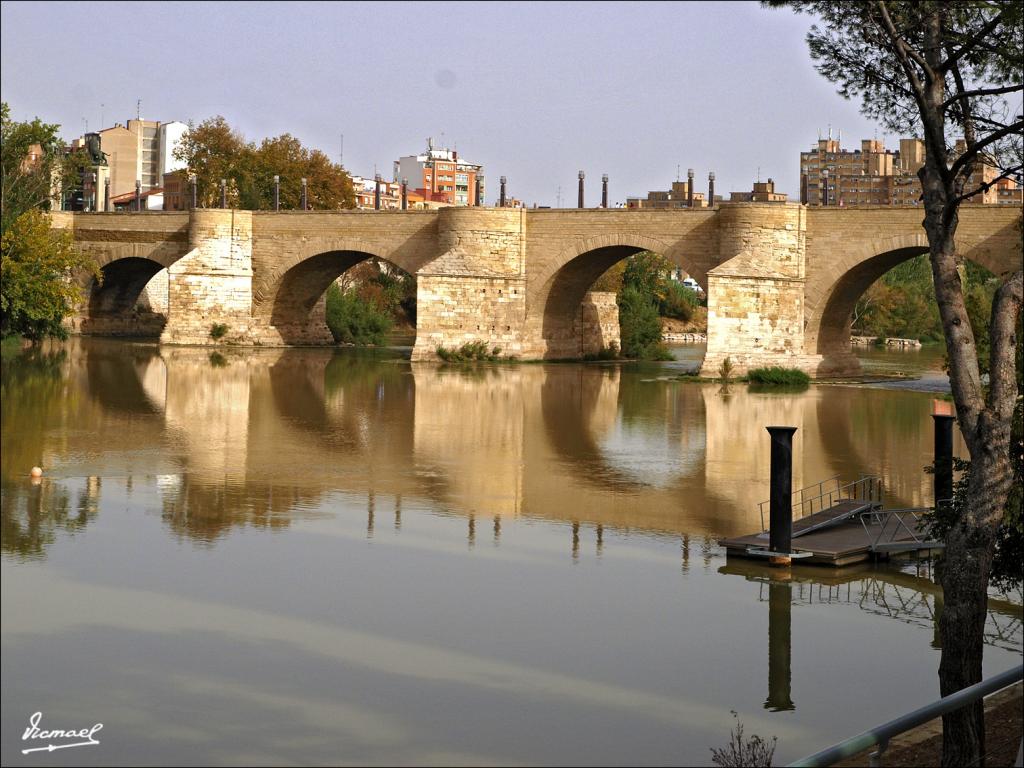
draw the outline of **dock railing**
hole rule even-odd
[[[904,509],[873,509],[863,514],[860,519],[873,552],[894,551],[913,549],[941,549],[945,546],[943,542],[928,538],[928,532],[923,522],[923,516],[932,510],[929,508],[908,508]],[[871,528],[876,527],[877,533],[873,534]]]
[[[838,475],[792,492],[793,519],[796,520],[829,508],[841,501],[853,499],[862,500],[881,506],[883,495],[883,485],[880,476],[866,475],[849,483],[841,484]],[[763,533],[768,530],[765,524],[765,511],[770,508],[770,501],[763,501],[758,504]]]
[[[1024,679],[1024,665],[1019,665],[938,700],[907,714],[877,726],[818,752],[789,764],[791,766],[810,767],[829,766],[877,745],[877,749],[869,755],[869,765],[874,768],[882,765],[882,756],[892,738],[936,718],[959,709],[978,700]]]

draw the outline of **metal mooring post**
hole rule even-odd
[[[766,427],[771,437],[770,513],[769,534],[769,548],[771,552],[779,554],[770,558],[770,563],[778,565],[790,565],[791,559],[792,517],[792,438],[797,428],[785,426]]]
[[[937,508],[939,502],[951,499],[953,495],[953,425],[956,417],[951,414],[939,413],[933,413],[934,427],[934,502]]]

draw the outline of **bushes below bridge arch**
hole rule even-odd
[[[393,325],[391,317],[373,302],[362,297],[353,289],[343,292],[337,284],[332,284],[328,290],[326,300],[326,322],[336,342],[360,345],[383,345]]]

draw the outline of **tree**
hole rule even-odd
[[[269,208],[273,207],[274,174],[280,176],[280,206],[284,209],[297,209],[301,207],[301,178],[307,178],[307,202],[310,207],[322,209],[353,208],[355,204],[354,190],[350,176],[339,166],[332,163],[322,151],[305,149],[299,140],[288,133],[272,139],[264,139],[254,156],[254,182],[260,196],[261,207]]]
[[[997,536],[1013,481],[1010,453],[1012,417],[1017,396],[1015,355],[1017,326],[1022,304],[1022,270],[1003,276],[992,302],[989,345],[989,387],[983,387],[977,346],[959,273],[956,235],[960,205],[1004,178],[1021,174],[1023,121],[1017,100],[1023,91],[1020,57],[1024,36],[1024,6],[1010,0],[975,2],[785,2],[773,0],[765,4],[816,14],[823,23],[813,25],[806,39],[818,72],[837,85],[840,95],[861,99],[862,113],[898,133],[923,135],[926,161],[918,173],[923,191],[924,222],[933,279],[948,354],[950,382],[960,427],[971,459],[971,473],[961,513],[946,534],[944,563],[940,577],[946,601],[940,623],[942,650],[939,672],[941,694],[947,695],[981,680],[988,584]],[[984,764],[983,704],[979,702],[943,717],[943,766]],[[992,169],[989,181],[977,179],[986,166]]]
[[[65,230],[52,230],[47,214],[36,208],[23,213],[2,235],[0,263],[0,332],[3,336],[18,333],[34,341],[50,336],[64,338],[67,334],[61,323],[81,299],[81,288],[74,275],[84,269],[99,278],[99,271],[94,264],[74,248],[71,233]]]
[[[33,208],[48,209],[53,190],[55,173],[60,165],[62,153],[62,143],[58,135],[59,125],[43,123],[37,118],[30,122],[11,121],[9,104],[3,102],[0,106],[0,150],[2,169],[2,232],[6,233],[9,227],[24,213]]]
[[[301,178],[307,178],[307,204],[314,209],[355,208],[354,189],[349,175],[322,152],[304,147],[299,140],[289,134],[263,140],[259,145],[249,142],[222,117],[218,116],[206,120],[197,126],[191,124],[174,156],[187,165],[187,172],[196,176],[197,200],[200,207],[216,207],[220,205],[220,179],[227,181],[227,201],[229,206],[252,210],[272,210],[274,203],[274,175],[280,176],[280,205],[282,209],[298,209],[301,205]]]
[[[251,209],[259,206],[253,205],[257,198],[253,190],[252,175],[252,156],[255,148],[246,141],[240,133],[231,128],[221,115],[208,119],[196,126],[190,123],[175,152],[175,159],[185,163],[187,173],[196,175],[197,203],[200,207],[216,207],[220,205],[220,181],[224,178],[227,182],[227,206]]]
[[[626,283],[618,297],[621,348],[623,356],[632,358],[651,359],[661,359],[664,355],[664,349],[660,346],[661,326],[656,302],[653,296],[635,285]]]

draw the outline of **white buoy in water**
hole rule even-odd
[[[31,478],[39,478],[42,476],[43,472],[41,468],[36,466],[31,469],[30,474]]]

